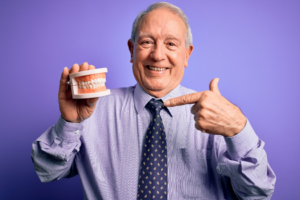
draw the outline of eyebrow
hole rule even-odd
[[[139,37],[152,37],[152,34],[150,33],[139,33]]]
[[[177,37],[172,34],[167,34],[166,39],[172,39],[177,41],[180,42],[180,41],[179,37]],[[152,38],[153,37],[151,33],[140,33],[139,35],[140,39],[142,37],[148,37]]]

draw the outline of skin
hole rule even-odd
[[[186,47],[185,43],[186,27],[181,18],[167,9],[163,8],[159,8],[148,13],[139,21],[135,41],[135,43],[128,39],[128,46],[130,53],[133,73],[140,86],[149,94],[155,97],[160,98],[167,94],[180,84],[184,74],[184,70],[188,65],[188,60],[193,50],[193,46]],[[196,129],[211,134],[222,135],[226,137],[232,137],[241,131],[244,127],[247,120],[238,107],[234,105],[221,95],[218,88],[218,83],[219,79],[215,78],[210,83],[209,90],[186,95],[171,99],[165,102],[165,106],[178,106],[188,104],[194,104],[190,112],[194,115],[195,125]],[[76,100],[72,98],[71,92],[67,84],[69,74],[81,71],[94,69],[95,67],[84,62],[82,65],[74,64],[70,71],[66,68],[64,69],[61,77],[59,93],[59,105],[62,116],[66,121],[78,123],[91,116],[95,108],[97,98]],[[148,69],[147,66],[164,68],[166,71],[153,71]]]
[[[191,112],[194,116],[195,124],[196,129],[206,133],[218,135],[222,135],[226,137],[231,137],[237,134],[245,127],[247,120],[246,118],[238,107],[234,105],[222,96],[218,88],[218,78],[214,78],[209,85],[209,90],[190,94],[171,99],[165,102],[164,105],[169,107],[178,106],[188,104],[194,104],[191,109]]]
[[[132,69],[136,80],[145,91],[152,96],[160,98],[164,96],[174,89],[182,80],[184,73],[184,68],[188,66],[188,60],[194,47],[191,44],[187,49],[185,43],[186,27],[183,21],[179,16],[164,8],[159,8],[147,14],[139,21],[134,45],[131,40],[128,40],[128,45],[131,56]],[[146,66],[166,68],[166,70],[161,72],[149,70]]]
[[[79,123],[85,119],[89,118],[93,112],[95,108],[98,98],[82,99],[73,99],[72,97],[71,90],[67,83],[69,79],[69,74],[75,73],[80,71],[91,70],[96,68],[92,65],[90,65],[86,62],[81,65],[75,64],[74,64],[70,70],[70,72],[66,66],[64,69],[61,76],[59,91],[58,96],[59,104],[59,108],[63,119],[64,119],[69,122],[78,123]]]

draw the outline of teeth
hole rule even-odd
[[[104,78],[95,78],[97,79],[92,79],[89,81],[83,82],[85,81],[79,82],[78,83],[78,88],[81,89],[96,89],[102,86],[105,86],[106,79]],[[156,70],[161,70],[161,68],[157,68]]]
[[[150,70],[159,71],[163,71],[167,69],[165,68],[160,68],[148,66]]]

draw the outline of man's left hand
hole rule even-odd
[[[234,105],[221,95],[218,88],[218,78],[214,78],[210,83],[209,87],[209,91],[204,91],[196,93],[189,94],[174,98],[170,99],[165,102],[165,106],[171,107],[176,106],[188,104],[194,104],[191,109],[191,113],[194,115],[195,125],[196,129],[206,133],[221,135],[228,137],[232,137],[238,133],[243,129],[246,124],[247,120],[246,118],[238,107]]]

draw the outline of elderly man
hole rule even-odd
[[[263,141],[258,138],[247,119],[237,107],[221,96],[217,85],[219,79],[213,79],[209,86],[209,90],[197,93],[180,85],[189,57],[193,51],[191,31],[186,16],[179,8],[167,3],[157,3],[152,5],[145,11],[140,13],[134,21],[131,38],[128,42],[133,72],[137,83],[134,87],[114,89],[109,96],[83,100],[72,99],[67,83],[69,74],[95,68],[86,62],[79,66],[75,63],[69,72],[66,67],[62,73],[59,91],[59,104],[61,115],[57,123],[46,131],[33,143],[32,156],[36,172],[43,183],[79,174],[83,186],[85,199],[175,199],[270,199],[273,193],[276,178],[268,163]]]

